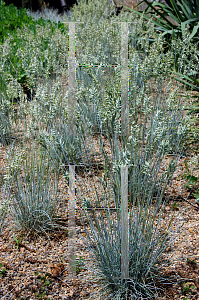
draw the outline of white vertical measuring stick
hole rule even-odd
[[[121,127],[122,139],[123,137],[125,141],[128,136],[129,130],[129,110],[128,91],[128,78],[129,80],[128,71],[128,23],[126,22],[121,22]]]
[[[122,22],[121,25],[121,130],[123,142],[123,146],[125,149],[127,140],[129,133],[129,113],[128,90],[128,22]],[[128,166],[121,166],[121,278],[129,278],[129,233],[128,210]]]
[[[75,166],[70,164],[69,169],[69,200],[68,207],[69,211],[68,230],[68,251],[69,273],[69,277],[73,277],[76,276],[76,223],[75,219],[76,217],[76,213],[75,206],[76,208],[75,187]],[[76,134],[76,115],[75,111],[76,107],[75,86],[75,69],[76,65],[75,56],[75,22],[69,22],[69,60],[68,62],[69,80],[68,107],[68,134],[75,136]]]
[[[75,78],[76,66],[75,47],[75,22],[69,22],[69,58],[68,63],[69,81],[68,100],[68,124],[69,134],[71,135],[75,135],[76,133],[76,116],[75,109],[76,105],[75,88]]]
[[[121,278],[129,278],[129,230],[128,211],[128,166],[121,166]]]
[[[75,187],[75,166],[70,164],[69,169],[69,202],[68,207],[69,211],[68,228],[68,258],[69,266],[68,273],[69,277],[73,277],[76,276],[76,219],[75,221],[76,215],[76,206]]]

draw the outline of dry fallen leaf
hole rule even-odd
[[[38,262],[38,260],[32,257],[26,257],[24,261],[30,263],[34,263]]]
[[[51,277],[56,277],[61,276],[63,270],[65,269],[63,264],[61,263],[57,263],[59,264],[52,264],[48,267],[50,267],[50,274],[53,276]]]

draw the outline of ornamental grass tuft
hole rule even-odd
[[[32,143],[31,146],[24,160],[23,160],[21,168],[15,172],[12,178],[12,197],[11,195],[12,208],[11,212],[17,229],[41,232],[45,232],[57,227],[56,220],[57,196],[58,174],[53,165],[46,157],[45,153],[35,148]]]

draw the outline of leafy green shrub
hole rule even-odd
[[[3,72],[7,74],[6,83],[8,86],[12,78],[22,85],[24,90],[35,88],[38,78],[45,78],[49,76],[54,72],[56,73],[61,67],[67,68],[67,61],[66,54],[68,50],[68,44],[67,35],[64,35],[65,27],[63,23],[53,23],[50,21],[46,21],[41,18],[39,20],[35,21],[32,17],[28,16],[25,9],[16,10],[18,9],[12,5],[6,7],[3,2],[0,8],[0,16],[2,20],[1,33],[1,47],[0,51],[1,55],[1,68]]]
[[[18,9],[15,5],[14,7],[13,3],[9,5],[5,5],[5,2],[1,1],[0,6],[0,17],[1,25],[2,25],[0,29],[0,41],[1,43],[7,38],[11,35],[15,35],[16,30],[24,27],[24,25],[28,27],[29,31],[31,29],[35,34],[37,26],[38,25],[45,27],[46,24],[52,24],[52,33],[53,31],[53,25],[49,19],[48,17],[46,20],[41,16],[35,20],[25,8],[22,8]],[[57,23],[55,26],[63,31],[64,29],[64,25],[60,22],[60,18],[59,21],[53,23]],[[51,13],[52,15],[52,10]]]
[[[27,10],[23,8],[19,9],[12,4],[11,4],[8,6],[5,5],[5,2],[1,1],[0,6],[0,20],[1,24],[0,33],[0,42],[2,43],[6,37],[7,38],[16,28],[22,28],[24,24],[29,23],[29,24],[33,22],[33,19],[27,15],[26,11]]]
[[[33,148],[28,153],[22,165],[22,172],[18,171],[13,176],[13,181],[12,212],[17,227],[25,230],[42,231],[46,231],[50,230],[54,227],[56,227],[55,216],[56,218],[57,196],[57,191],[58,177],[53,166],[46,158],[45,154]]]

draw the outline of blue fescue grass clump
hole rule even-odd
[[[0,112],[0,143],[2,143],[2,145],[6,145],[10,144],[11,140],[11,126],[9,116],[8,114],[4,114],[1,110]]]
[[[6,86],[5,79],[3,73],[0,72],[0,143],[2,143],[4,145],[8,145],[11,141],[11,125],[9,113],[10,111],[10,106],[7,100]]]
[[[121,201],[121,186],[117,186],[117,193],[115,193],[115,187],[111,179],[105,189],[102,185],[96,185],[95,180],[88,185],[91,190],[90,198],[92,205],[85,205],[85,201],[83,201],[83,208],[82,217],[88,221],[89,228],[85,225],[84,227],[87,237],[85,241],[85,246],[90,252],[90,257],[85,263],[87,270],[83,275],[86,280],[94,281],[97,287],[91,296],[95,299],[150,299],[158,296],[158,290],[157,285],[166,281],[160,270],[161,266],[161,256],[165,249],[174,238],[172,230],[172,223],[166,222],[163,218],[164,210],[166,203],[160,195],[149,194],[147,203],[142,201],[142,195],[137,195],[136,201],[129,208],[129,213],[126,218],[129,218],[129,239],[128,243],[129,249],[129,274],[128,278],[121,278],[121,227],[120,204],[117,200]],[[83,192],[80,188],[78,196]]]
[[[3,230],[6,217],[10,209],[9,204],[9,199],[6,186],[2,186],[0,189],[1,196],[0,203],[0,236]]]
[[[22,163],[22,167],[15,172],[12,178],[12,213],[16,227],[19,229],[32,231],[45,232],[51,230],[56,227],[55,216],[56,218],[57,198],[57,194],[58,174],[50,161],[48,160],[43,152],[36,149],[32,146]]]
[[[69,134],[68,129],[66,122],[54,122],[53,127],[49,127],[48,131],[42,131],[37,137],[37,141],[47,150],[50,157],[54,160],[58,161],[64,165],[73,164],[77,164],[81,162],[83,154],[82,150],[81,141],[81,137],[78,135],[74,136]]]

